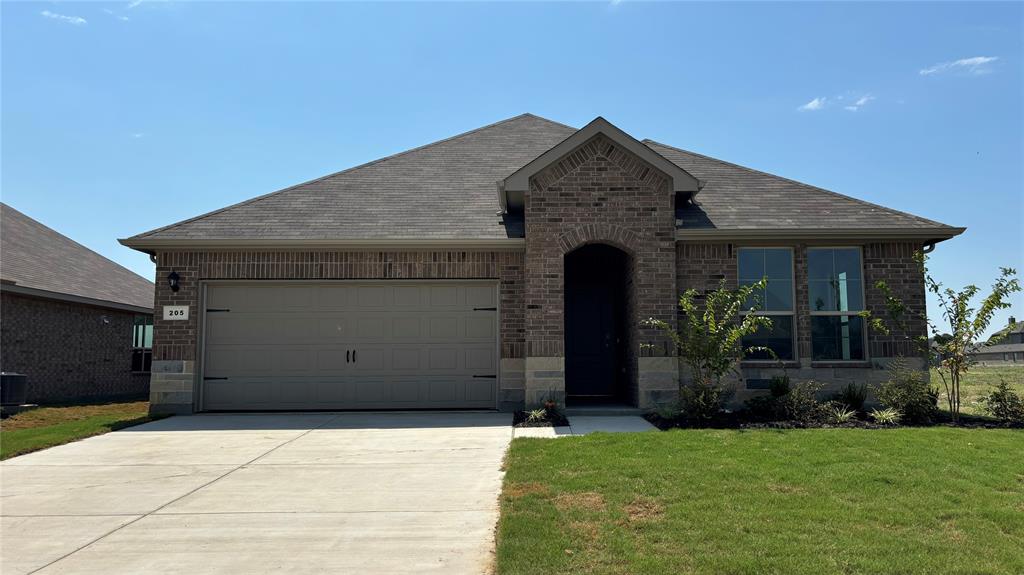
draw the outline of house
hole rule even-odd
[[[27,402],[40,404],[115,397],[145,397],[148,392],[154,285],[144,278],[4,204],[0,205],[0,371],[25,374],[28,379]]]
[[[992,336],[986,344],[980,345],[970,354],[973,360],[979,363],[991,365],[1017,365],[1024,366],[1024,322],[1019,322],[1011,315],[1007,326]]]
[[[834,385],[880,379],[888,357],[920,355],[910,342],[926,330],[917,319],[888,335],[868,332],[861,310],[885,313],[885,298],[870,287],[883,278],[914,312],[925,310],[925,285],[914,255],[964,230],[649,140],[640,141],[599,117],[581,129],[526,114],[125,239],[121,243],[157,258],[157,291],[151,400],[154,411],[462,408],[517,409],[551,399],[568,403],[613,402],[646,408],[675,398],[679,378],[687,376],[666,339],[639,323],[650,317],[674,321],[680,291],[769,279],[763,312],[775,319],[772,330],[750,337],[748,345],[770,345],[795,379],[811,378]],[[779,367],[765,357],[750,357],[742,366],[752,389]]]

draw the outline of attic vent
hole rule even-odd
[[[609,158],[611,155],[615,150],[615,148],[613,144],[609,144],[604,151],[604,155]]]

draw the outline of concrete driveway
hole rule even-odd
[[[490,568],[502,473],[499,467],[512,434],[509,415],[486,413],[346,413],[342,414],[204,415],[171,418],[4,461],[0,466],[2,531],[0,569],[4,573],[271,573],[482,573]]]

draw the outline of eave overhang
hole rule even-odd
[[[64,302],[75,303],[109,309],[147,314],[153,314],[153,308],[118,302],[93,298],[71,294],[61,293],[5,282],[0,284],[0,292],[4,292],[21,295]]]
[[[838,240],[861,241],[899,240],[919,241],[923,244],[932,244],[947,240],[962,234],[967,229],[960,227],[942,228],[829,228],[825,229],[811,228],[737,229],[720,229],[714,228],[692,229],[676,229],[676,241],[720,241],[741,240],[764,241],[778,240]]]
[[[277,249],[286,250],[309,249],[374,250],[382,249],[386,250],[405,249],[424,250],[445,249],[504,251],[519,251],[525,248],[525,238],[491,238],[487,239],[459,238],[438,238],[340,239],[202,239],[138,238],[118,239],[122,245],[151,255],[159,251],[192,251],[234,249]]]

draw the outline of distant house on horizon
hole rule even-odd
[[[25,374],[28,378],[27,402],[41,404],[116,397],[144,397],[148,394],[151,359],[154,283],[0,202],[0,346],[0,371]]]
[[[1018,322],[1015,317],[1011,316],[1007,326],[995,334],[989,339],[990,343],[980,345],[971,355],[976,362],[987,364],[1013,364],[1024,366],[1024,321]]]

